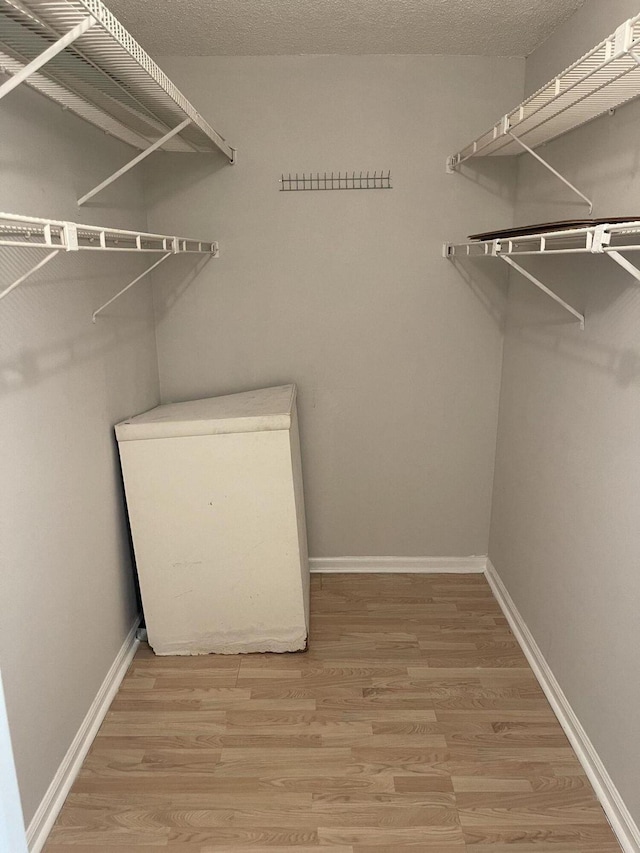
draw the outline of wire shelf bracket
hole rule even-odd
[[[635,279],[640,282],[640,269],[637,267],[626,258],[618,252],[614,250],[608,252],[608,256],[610,257],[631,275]]]
[[[191,123],[191,119],[185,119],[183,122],[152,144],[142,152],[95,187],[77,200],[80,207],[135,166],[173,137],[178,134]]]
[[[571,189],[576,194],[588,205],[590,215],[593,211],[593,202],[573,184],[558,171],[553,167],[541,156],[524,142],[509,129],[507,132],[522,148],[532,156],[563,183]]]
[[[505,238],[458,244],[444,243],[443,256],[452,261],[461,258],[475,258],[492,257],[500,259],[517,271],[561,306],[579,321],[581,330],[585,329],[585,317],[513,258],[520,256],[533,256],[575,254],[604,254],[626,271],[636,282],[640,282],[640,269],[621,253],[640,251],[640,221],[630,220],[626,222],[552,231],[540,234],[526,234],[511,238]]]
[[[2,291],[0,293],[0,301],[21,284],[24,282],[58,255],[59,250],[56,249],[52,251]]]
[[[627,272],[635,279],[640,282],[640,269],[628,259],[622,255],[616,247],[611,245],[613,234],[603,225],[599,225],[594,230],[592,246],[591,251],[595,253],[603,253],[607,255]],[[632,248],[627,246],[627,249]]]
[[[83,204],[155,150],[201,152],[221,151],[231,164],[236,162],[236,151],[201,115],[153,61],[100,0],[0,0],[0,70],[10,76],[0,87],[0,100],[23,82],[109,134],[142,151],[142,156],[138,156],[80,199],[79,203]]]
[[[579,321],[580,329],[584,331],[585,325],[585,316],[574,308],[544,284],[536,277],[507,255],[497,255],[511,267],[517,271],[542,291],[559,304]]]
[[[24,66],[0,87],[0,100],[2,98],[41,68],[59,53],[68,47],[91,27],[97,23],[93,16],[88,16],[33,60]]]
[[[0,248],[7,247],[49,250],[45,256],[0,293],[0,301],[56,257],[62,251],[69,252],[88,251],[129,252],[137,254],[158,253],[162,256],[94,312],[91,319],[95,323],[98,315],[127,291],[172,255],[185,254],[202,254],[215,258],[219,257],[218,243],[214,241],[203,241],[180,237],[78,224],[73,222],[53,220],[5,213],[0,213]]]
[[[93,312],[92,317],[92,322],[95,324],[98,315],[114,302],[122,295],[157,267],[173,254],[168,252],[135,278],[105,303]]]

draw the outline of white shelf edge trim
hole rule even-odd
[[[536,677],[568,739],[596,794],[615,833],[624,853],[640,853],[640,829],[634,821],[613,781],[553,673],[541,650],[495,568],[488,559],[486,573],[487,581]]]
[[[640,14],[621,24],[615,32],[505,116],[488,131],[461,150],[447,159],[447,171],[452,172],[469,159],[486,156],[519,154],[524,142],[531,150],[639,96],[640,90]]]
[[[217,241],[202,241],[182,237],[119,229],[5,213],[0,213],[0,248],[48,249],[47,255],[0,292],[0,301],[36,272],[52,260],[62,251],[68,252],[85,251],[128,252],[139,254],[162,254],[160,258],[125,286],[109,300],[93,312],[92,319],[95,324],[97,316],[130,288],[172,255],[185,254],[201,254],[216,258],[220,255]]]
[[[518,256],[533,256],[571,254],[595,254],[606,255],[633,277],[636,281],[640,281],[640,269],[621,253],[640,250],[640,221],[631,220],[623,223],[594,225],[594,226],[553,231],[537,234],[525,234],[518,236],[459,244],[445,243],[443,247],[443,256],[452,261],[462,258],[480,258],[491,257],[500,259],[519,272],[532,283],[560,305],[579,321],[581,330],[585,329],[585,317],[540,280],[513,259]]]
[[[30,853],[40,853],[45,844],[49,833],[64,803],[66,797],[78,773],[102,722],[135,654],[140,640],[136,637],[141,615],[137,615],[132,626],[107,674],[39,806],[27,829],[27,840]]]
[[[381,557],[377,556],[351,557],[310,558],[309,563],[311,573],[422,573],[426,574],[453,573],[484,573],[487,561],[487,556],[451,557]]]

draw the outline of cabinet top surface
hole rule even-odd
[[[139,415],[131,417],[115,426],[117,441],[246,432],[281,430],[290,428],[295,405],[296,385],[286,385],[217,397],[161,405]]]

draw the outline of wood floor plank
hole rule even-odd
[[[619,853],[619,847],[585,776],[482,575],[313,575],[310,649],[307,653],[234,656],[158,657],[141,645],[80,771],[45,848],[45,853],[135,853],[144,849],[173,853],[285,853],[332,851],[339,853],[388,853],[405,850],[444,853]]]

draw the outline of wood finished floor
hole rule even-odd
[[[325,847],[337,853],[383,853],[408,849],[441,853],[621,853],[611,829],[576,758],[481,575],[317,575],[312,578],[312,624],[310,650],[304,654],[156,658],[147,646],[140,647],[46,844],[45,853],[104,853],[161,849],[162,853],[219,853],[249,849],[256,853],[311,853]]]

